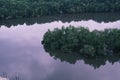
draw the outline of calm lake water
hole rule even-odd
[[[63,26],[67,26],[72,25],[76,27],[81,26],[89,27],[90,30],[95,30],[93,29],[102,30],[105,28],[120,28],[120,14],[118,13],[104,13],[94,14],[89,14],[70,15],[56,16],[51,16],[36,18],[26,19],[8,20],[4,21],[4,20],[0,21],[0,27],[1,25],[0,32],[0,76],[3,77],[7,77],[11,80],[120,80],[120,67],[119,58],[110,57],[110,58],[89,59],[85,58],[78,59],[78,55],[73,56],[71,55],[63,55],[65,54],[57,55],[51,55],[45,51],[41,43],[44,34],[48,29],[52,30],[57,27],[60,28]]]

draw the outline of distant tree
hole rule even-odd
[[[37,17],[45,15],[64,14],[71,14],[87,12],[119,12],[120,10],[120,1],[118,0],[0,0],[0,19],[18,18],[31,17]]]
[[[120,37],[120,30],[118,29],[105,29],[104,31],[92,30],[94,31],[89,31],[89,29],[87,28],[82,27],[76,28],[72,26],[70,26],[66,28],[64,27],[62,27],[62,29],[55,28],[53,31],[48,30],[45,34],[43,38],[42,44],[43,44],[45,48],[48,48],[52,51],[59,51],[67,53],[74,53],[76,52],[82,54],[80,55],[94,56],[98,56],[115,55],[120,55],[120,43],[119,39],[120,41],[119,35]]]

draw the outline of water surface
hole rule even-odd
[[[58,55],[58,58],[56,58],[45,51],[41,43],[44,34],[48,29],[52,30],[57,27],[60,28],[63,26],[68,27],[66,26],[72,25],[76,27],[81,26],[89,27],[91,31],[92,30],[96,29],[100,30],[102,30],[105,28],[120,28],[120,15],[117,15],[113,13],[112,13],[107,15],[110,15],[105,17],[105,14],[98,14],[96,18],[92,17],[93,14],[88,14],[92,16],[90,17],[92,18],[85,16],[87,17],[80,15],[74,15],[77,17],[73,17],[69,18],[70,15],[66,16],[65,15],[62,19],[55,16],[52,18],[51,16],[38,19],[36,20],[39,22],[34,22],[33,19],[25,20],[27,21],[21,20],[20,20],[16,23],[17,20],[12,20],[12,22],[10,22],[10,20],[1,22],[0,35],[0,75],[4,77],[8,77],[11,80],[119,80],[120,78],[119,73],[120,75],[120,67],[119,58],[110,58],[110,60],[103,60],[106,58],[94,60],[90,59],[83,59],[77,60],[77,57],[64,55],[65,56]],[[27,22],[31,23],[30,26],[26,23]],[[8,28],[8,23],[10,23],[10,28]],[[33,21],[33,23],[29,22],[29,21]],[[56,18],[58,19],[56,21],[55,17]],[[23,23],[21,25],[20,21],[21,22]],[[44,20],[46,19],[47,21]]]

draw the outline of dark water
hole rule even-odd
[[[0,76],[3,77],[7,77],[11,80],[120,80],[120,75],[119,77],[120,71],[120,67],[119,58],[115,57],[111,57],[105,58],[107,57],[95,59],[83,58],[77,57],[80,55],[74,55],[76,56],[71,55],[61,54],[50,54],[46,52],[45,51],[41,43],[44,33],[49,29],[53,30],[53,29],[57,27],[60,28],[63,26],[67,26],[72,25],[78,27],[78,26],[82,26],[89,27],[91,31],[92,30],[95,29],[102,30],[105,28],[120,28],[120,17],[119,13],[109,13],[111,14],[105,13],[97,14],[90,14],[72,15],[54,16],[42,17],[38,19],[38,18],[27,19],[21,20],[10,20],[4,21],[3,19],[0,23],[1,27],[0,30]]]

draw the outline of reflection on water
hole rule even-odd
[[[68,14],[60,16],[56,15],[57,16],[51,16],[36,18],[22,19],[4,20],[6,21],[2,20],[0,22],[0,26],[4,25],[9,28],[12,26],[23,25],[25,23],[28,25],[32,25],[36,23],[40,24],[44,23],[43,24],[47,22],[48,23],[54,22],[55,21],[59,21],[59,20],[63,22],[64,24],[64,22],[79,21],[85,21],[90,20],[90,19],[95,21],[99,23],[103,22],[107,23],[108,22],[113,22],[119,20],[120,20],[120,13],[80,13],[82,14],[77,14],[73,15],[75,14],[69,14],[68,16]]]
[[[10,80],[8,78],[0,77],[0,80]]]
[[[49,52],[50,56],[54,57],[54,59],[58,59],[62,62],[66,61],[67,62],[71,64],[75,64],[77,61],[82,60],[83,60],[85,64],[89,64],[91,66],[95,69],[100,68],[100,66],[102,66],[106,65],[106,63],[107,61],[112,64],[113,64],[119,61],[120,59],[120,57],[118,56],[114,56],[110,55],[112,56],[107,56],[93,57],[81,56],[80,54],[76,53],[64,53],[52,51],[52,52],[48,49],[46,50]]]
[[[73,21],[74,19],[69,22],[55,21],[48,23],[36,24],[38,23],[31,25],[27,25],[27,23],[22,25],[18,25],[15,23],[16,26],[11,26],[11,28],[7,28],[4,24],[0,29],[0,76],[5,78],[5,74],[11,80],[21,80],[119,80],[120,78],[119,73],[120,75],[120,69],[119,58],[117,57],[106,57],[94,59],[90,59],[83,57],[82,57],[77,54],[76,53],[73,57],[73,54],[68,55],[64,54],[64,56],[61,52],[61,54],[51,53],[50,55],[46,52],[45,52],[43,47],[41,43],[44,33],[49,29],[52,30],[57,27],[60,28],[63,26],[67,26],[72,25],[77,27],[78,26],[85,26],[90,28],[90,30],[97,29],[101,30],[105,28],[120,28],[120,20],[118,19],[114,19],[117,21],[112,22],[108,20],[108,23],[103,22],[99,23],[93,20],[89,19],[86,21],[81,19],[80,21]],[[10,21],[10,25],[15,25],[11,23]],[[53,57],[57,58],[57,60],[53,58]]]

